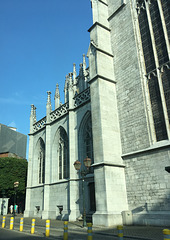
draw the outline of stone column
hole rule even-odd
[[[77,76],[76,69],[76,65],[74,62],[73,67],[73,84],[74,94],[76,92],[77,88],[76,84],[77,82],[76,78]]]
[[[65,102],[64,100],[65,103],[69,101],[68,92],[69,78],[69,77],[67,74],[65,80],[64,92]]]
[[[74,92],[72,78],[72,73],[69,73],[69,146],[70,166],[70,180],[69,185],[70,211],[69,220],[71,221],[75,221],[78,216],[79,211],[77,202],[79,195],[78,193],[79,189],[78,185],[78,181],[76,181],[77,177],[77,173],[75,169],[73,164],[77,159],[77,155],[76,151],[77,141],[75,131],[76,123],[76,119],[74,109],[74,101],[73,96],[74,98]]]
[[[93,217],[93,225],[103,225],[108,226],[122,224],[122,219],[121,212],[128,209],[126,191],[124,168],[123,162],[121,158],[121,145],[119,125],[116,94],[116,83],[114,78],[113,59],[111,48],[110,33],[109,24],[107,20],[108,18],[108,11],[107,6],[104,2],[93,0],[92,3],[95,24],[89,29],[91,42],[89,52],[90,85],[91,99],[92,122],[94,151],[94,165],[93,163],[94,171],[95,187],[96,207],[96,211]]]
[[[32,180],[33,168],[32,170],[33,162],[33,148],[34,150],[33,141],[33,125],[36,121],[36,109],[34,105],[32,103],[31,107],[30,124],[29,144],[29,148],[28,167],[27,180],[26,197],[26,202],[25,206],[24,217],[29,217],[33,216],[34,210],[35,209],[31,209],[31,192]]]
[[[54,100],[55,100],[55,109],[57,109],[60,105],[60,99],[59,86],[60,85],[56,84],[56,88]]]
[[[50,212],[49,214],[50,208],[50,188],[49,184],[51,183],[51,133],[50,118],[50,114],[52,109],[51,108],[51,93],[49,90],[47,93],[48,95],[46,109],[46,134],[45,151],[45,175],[44,192],[44,208],[42,214],[42,219],[48,219],[50,216]]]

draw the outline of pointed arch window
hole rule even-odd
[[[145,90],[148,91],[150,99],[151,110],[152,112],[155,131],[155,137],[156,141],[170,139],[170,129],[169,125],[170,121],[170,109],[169,105],[170,99],[170,86],[169,82],[170,70],[170,57],[169,53],[170,47],[169,43],[170,29],[168,24],[170,17],[170,9],[169,0],[157,0],[153,1],[143,0],[136,0],[137,6],[138,19],[139,27],[145,65],[147,89]],[[152,135],[154,136],[154,132]]]
[[[90,115],[85,125],[84,130],[83,138],[84,138],[85,158],[87,155],[90,159],[91,158],[93,164],[94,160],[93,162],[93,144],[92,129],[92,124]]]
[[[87,111],[82,120],[79,128],[78,135],[78,159],[82,164],[83,167],[84,165],[83,160],[87,157],[91,158],[92,162],[90,163],[93,164],[94,163],[93,146],[93,142],[92,125],[91,115],[90,111]],[[93,167],[91,167],[90,170],[91,174],[93,171]]]
[[[69,162],[68,145],[68,138],[66,133],[64,129],[61,127],[59,130],[60,137],[59,137],[58,154],[59,170],[59,179],[64,179],[69,177]]]
[[[39,184],[41,184],[45,182],[45,145],[42,139],[40,137],[39,144],[38,158],[39,166]]]

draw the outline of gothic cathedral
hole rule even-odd
[[[84,56],[77,75],[75,63],[73,67],[73,72],[69,73],[65,80],[65,103],[61,105],[60,100],[59,86],[56,84],[55,101],[55,111],[51,107],[51,92],[47,92],[46,116],[40,120],[36,121],[36,107],[32,104],[30,120],[28,176],[27,181],[25,217],[41,217],[45,219],[57,219],[74,221],[84,215],[84,206],[87,217],[91,217],[94,225],[141,224],[164,225],[170,224],[170,176],[167,170],[170,165],[170,48],[169,40],[170,36],[170,0],[91,0],[93,16],[93,25],[89,28],[90,38],[89,48],[87,52],[88,67]],[[86,168],[83,160],[91,159],[91,166]],[[81,166],[80,170],[75,170],[75,161]]]

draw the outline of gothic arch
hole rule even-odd
[[[92,163],[94,162],[93,151],[93,142],[92,127],[91,112],[89,111],[87,111],[84,116],[80,124],[78,135],[78,138],[79,160],[80,161],[82,162],[86,156],[90,157],[92,161]]]
[[[37,174],[36,179],[38,183],[38,184],[42,184],[45,183],[45,144],[42,138],[40,137],[37,142],[35,150],[35,159],[37,164],[35,165],[37,165],[36,170],[37,168]]]
[[[52,147],[52,180],[53,182],[57,181],[61,179],[65,179],[69,178],[69,152],[68,137],[66,132],[64,128],[60,126],[57,130],[55,135]]]
[[[79,161],[83,164],[81,165],[84,166],[83,161],[86,156],[87,156],[92,159],[92,164],[94,163],[93,150],[93,144],[92,125],[91,112],[89,111],[87,111],[82,119],[82,120],[79,127],[78,136]],[[85,190],[86,194],[86,211],[89,212],[89,211],[94,212],[96,208],[95,197],[95,191],[94,178],[89,178],[91,179],[86,180]],[[93,169],[92,167],[89,169],[91,174],[95,171]]]

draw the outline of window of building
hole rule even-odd
[[[40,137],[39,144],[39,150],[38,154],[39,170],[39,184],[41,184],[45,182],[45,145],[42,139]]]
[[[170,4],[168,4],[168,0],[136,0],[137,4],[138,20],[142,45],[145,64],[145,69],[148,88],[149,93],[153,119],[155,129],[156,141],[166,140],[170,138],[170,129],[169,125],[170,119],[170,109],[169,105],[170,99],[170,75],[169,71],[170,67],[169,57],[170,57],[168,53],[170,49],[169,41],[170,23]]]
[[[68,139],[67,135],[65,131],[62,127],[60,127],[59,132],[59,141],[58,154],[59,170],[59,179],[65,179],[69,177],[69,162],[68,145]]]
[[[87,157],[91,158],[93,164],[94,160],[93,162],[93,145],[92,130],[92,126],[91,117],[89,117],[84,127],[84,135],[83,133],[84,139],[84,148],[85,152],[84,150],[85,154],[84,154],[85,156],[83,157],[89,156]]]
[[[84,165],[83,160],[87,157],[91,158],[92,162],[92,164],[94,163],[93,148],[93,142],[92,127],[92,123],[90,111],[88,111],[83,118],[80,125],[78,135],[78,159],[82,164],[82,168]],[[92,167],[91,170],[92,171],[93,171]]]

